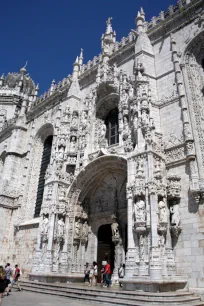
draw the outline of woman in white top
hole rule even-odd
[[[88,286],[92,286],[93,281],[95,278],[95,285],[97,285],[97,281],[98,271],[97,263],[94,261],[92,266],[93,272],[92,276],[91,274],[90,277],[90,285]]]

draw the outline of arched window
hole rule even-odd
[[[38,183],[37,196],[36,202],[35,209],[34,217],[39,217],[41,209],[43,198],[44,189],[45,181],[45,173],[47,168],[50,161],[52,145],[53,136],[48,136],[44,142],[43,151],[41,163],[40,174]]]
[[[106,137],[108,141],[108,145],[112,145],[118,143],[119,143],[118,125],[118,109],[116,108],[112,110],[111,110],[108,114],[106,118],[105,123],[107,128]]]

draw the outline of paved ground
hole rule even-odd
[[[67,298],[64,298],[55,296],[51,296],[46,294],[33,293],[22,291],[24,292],[15,291],[15,288],[7,298],[7,296],[3,297],[2,304],[2,306],[57,306],[84,306],[88,305],[95,306],[105,306],[105,304],[93,304],[81,302]]]

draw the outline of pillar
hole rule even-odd
[[[49,224],[48,239],[47,249],[46,254],[45,271],[46,272],[51,272],[52,270],[52,249],[54,234],[55,217],[55,215],[52,211],[50,218]]]
[[[60,272],[65,273],[69,272],[68,271],[68,259],[67,255],[68,251],[68,240],[69,224],[69,217],[70,216],[66,215],[65,220],[65,235],[63,249],[61,253],[61,263]]]

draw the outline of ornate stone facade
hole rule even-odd
[[[113,282],[118,282],[117,269],[122,262],[126,264],[125,274],[127,279],[148,276],[152,281],[187,275],[190,287],[203,287],[204,253],[203,225],[204,221],[204,136],[204,37],[202,0],[183,0],[147,24],[143,9],[139,10],[136,20],[136,29],[120,42],[116,42],[116,34],[112,27],[111,17],[107,20],[106,30],[101,39],[102,50],[100,55],[83,65],[83,49],[75,61],[72,75],[57,84],[53,81],[48,92],[38,98],[38,88],[23,67],[19,73],[10,73],[0,78],[0,210],[1,245],[0,260],[18,262],[25,273],[69,275],[70,279],[83,274],[85,263],[101,259],[99,233],[109,225],[109,240],[114,250],[112,254]],[[45,152],[45,141],[52,136],[50,155]],[[44,170],[44,162],[49,156],[48,164]],[[40,206],[40,214],[36,213],[36,205]]]

